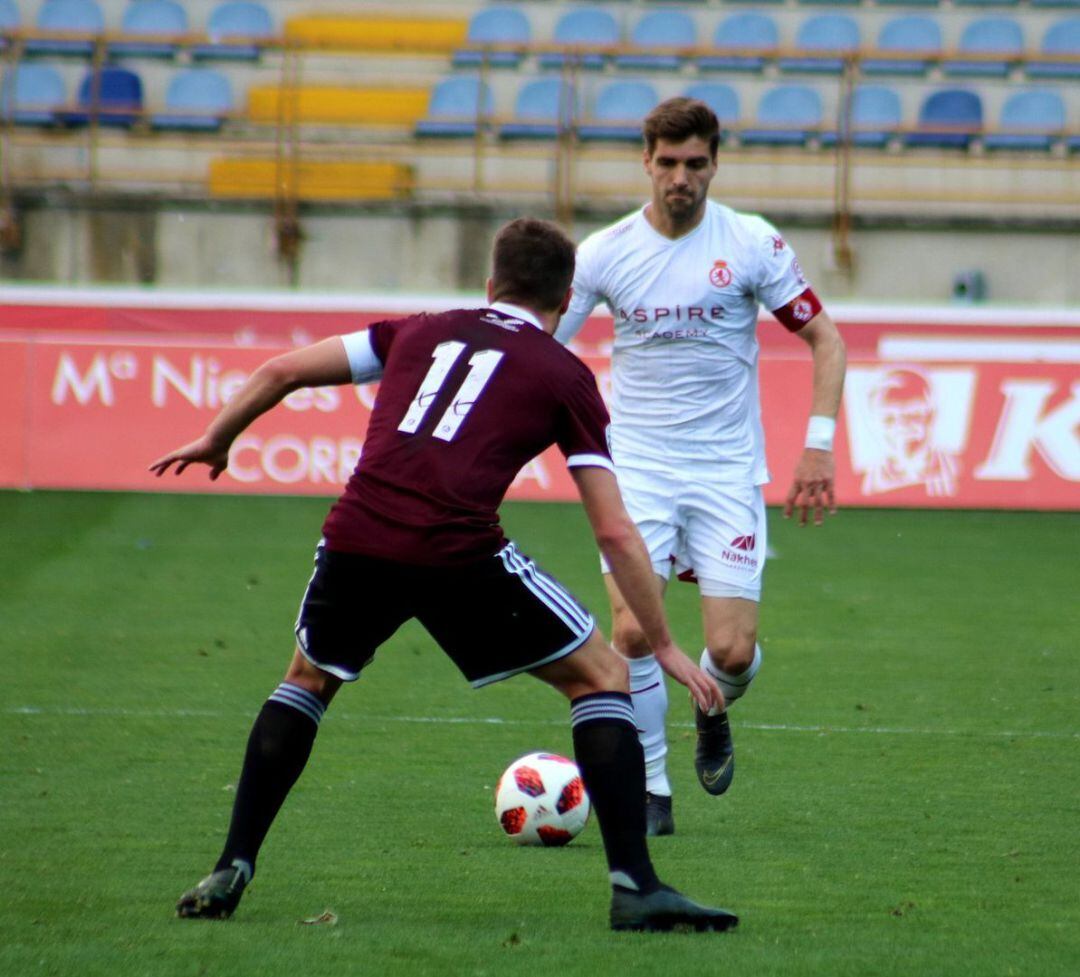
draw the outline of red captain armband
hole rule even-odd
[[[821,303],[811,288],[807,288],[786,305],[771,311],[776,319],[788,330],[792,332],[798,332],[823,309]]]

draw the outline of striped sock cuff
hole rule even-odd
[[[571,726],[575,728],[583,723],[595,721],[620,721],[625,722],[635,729],[633,707],[629,694],[615,692],[590,693],[574,699],[571,704]]]
[[[317,696],[305,689],[283,681],[267,700],[293,708],[309,718],[318,726],[327,707]]]

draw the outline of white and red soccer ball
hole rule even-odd
[[[511,840],[523,845],[562,846],[571,841],[586,825],[590,810],[590,804],[579,769],[573,761],[557,754],[538,752],[521,757],[512,763],[500,778],[495,791],[495,815],[502,829]]]

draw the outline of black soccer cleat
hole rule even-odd
[[[193,888],[182,895],[177,904],[176,911],[177,916],[183,918],[228,919],[233,914],[251,875],[243,868],[235,865],[214,872],[202,880]]]
[[[733,744],[726,710],[715,716],[706,715],[695,703],[695,720],[697,731],[697,740],[695,752],[695,768],[699,781],[706,792],[713,795],[721,795],[728,789],[733,779],[735,764]]]
[[[660,795],[646,792],[646,835],[651,837],[675,834],[675,828],[672,810],[672,799],[670,795]]]
[[[613,888],[610,916],[611,929],[618,931],[668,932],[673,931],[724,932],[738,925],[738,917],[726,910],[701,906],[670,887],[662,885],[658,890],[645,894],[617,887]]]

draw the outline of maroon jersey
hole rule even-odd
[[[612,467],[607,441],[608,416],[590,369],[543,330],[503,309],[473,309],[380,322],[369,328],[372,348],[385,367],[359,463],[322,529],[329,548],[417,564],[446,565],[491,556],[506,543],[496,511],[516,474],[531,458],[556,443],[571,466],[585,464]]]

